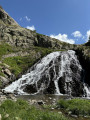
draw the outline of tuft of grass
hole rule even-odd
[[[35,107],[30,106],[27,102],[19,99],[19,100],[16,101],[16,102],[9,100],[4,101],[1,105],[0,108],[0,113],[2,117],[2,120],[71,120],[67,118],[61,114],[55,112],[55,113],[53,112],[40,110],[35,108]]]
[[[3,72],[2,73],[2,68],[0,68],[0,76],[4,76],[3,77],[5,76]]]
[[[76,98],[78,99],[64,100],[59,100],[57,104],[58,107],[62,109],[66,112],[68,113],[70,110],[71,114],[72,114],[80,116],[80,115],[85,116],[90,116],[90,100],[82,99]]]

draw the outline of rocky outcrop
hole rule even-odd
[[[84,79],[83,79],[85,83],[86,81],[87,85],[88,83],[90,87],[90,48],[83,47],[80,49],[79,47],[76,51],[76,53],[80,62],[80,63],[82,66],[83,67]]]
[[[2,20],[4,24],[5,23],[7,25],[12,25],[19,26],[17,22],[12,18],[8,15],[9,14],[5,12],[1,6],[0,8],[0,20]]]

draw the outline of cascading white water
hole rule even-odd
[[[62,93],[69,94],[69,95],[73,94],[73,91],[78,93],[77,88],[76,90],[75,85],[79,84],[80,80],[81,80],[81,76],[82,68],[78,60],[76,54],[75,56],[75,51],[71,50],[67,50],[69,51],[64,52],[66,51],[60,52],[61,51],[51,53],[45,57],[43,58],[37,63],[33,66],[27,74],[21,76],[23,77],[14,82],[10,85],[5,88],[4,91],[12,93],[16,93],[21,95],[22,94],[33,94],[49,92],[48,93],[58,94],[60,95]]]
[[[36,64],[34,70],[31,70],[30,73],[26,73],[28,74],[21,76],[23,77],[14,82],[3,90],[7,91],[5,92],[9,92],[14,93],[12,92],[17,91],[19,95],[20,94],[28,94],[24,92],[23,89],[25,85],[32,84],[36,83],[36,87],[37,86],[37,82],[39,81],[42,75],[42,73],[46,70],[44,69],[48,69],[49,63],[53,60],[60,55],[60,52],[54,52],[50,54],[43,58],[40,62],[41,63]],[[36,88],[38,89],[37,92],[41,91],[41,89],[45,89],[44,88],[43,83],[40,88],[40,89]]]
[[[84,82],[84,88],[85,92],[84,97],[86,97],[90,99],[90,87],[86,84]]]

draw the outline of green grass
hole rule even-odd
[[[19,73],[23,72],[24,69],[24,72],[27,68],[34,64],[35,60],[32,56],[23,56],[25,57],[19,56],[14,56],[16,57],[11,57],[5,58],[3,62],[9,65],[11,68],[10,68],[12,72],[13,73],[17,76]]]
[[[88,115],[86,116],[90,116],[90,100],[80,99],[76,98],[78,99],[66,100],[59,100],[58,104],[57,105],[58,107],[64,110],[66,110],[64,111],[68,113],[70,110],[71,114],[72,114],[80,116],[80,115],[84,116]]]
[[[3,76],[4,78],[4,73],[2,72],[2,68],[0,68],[0,76]]]
[[[18,100],[15,102],[14,102],[10,100],[5,100],[7,101],[4,101],[0,107],[0,113],[2,117],[2,120],[71,120],[67,118],[61,114],[59,114],[55,112],[55,113],[53,112],[40,110],[33,107],[29,105],[28,104],[27,102],[22,100]]]
[[[10,53],[13,52],[13,48],[9,45],[6,43],[1,43],[0,46],[0,60],[2,56]]]
[[[31,67],[31,66],[41,58],[50,53],[54,51],[53,49],[43,48],[39,47],[35,47],[33,48],[32,49],[30,53],[29,54],[31,55],[26,56],[22,56],[24,57],[20,56],[8,57],[3,60],[3,63],[5,63],[10,66],[10,68],[13,74],[14,73],[17,77],[17,75]],[[40,56],[37,56],[37,55],[39,52]],[[29,49],[25,50],[25,51],[29,51],[27,50]]]
[[[58,51],[65,51],[65,49],[60,49],[62,50],[58,49],[54,49],[41,47],[33,47],[33,48],[36,52],[40,52],[41,53],[41,57],[43,57],[50,53]]]

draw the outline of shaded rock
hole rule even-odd
[[[5,74],[10,77],[12,74],[9,69],[6,68],[4,71]]]
[[[43,105],[44,103],[44,101],[42,100],[36,102],[40,105]]]
[[[35,84],[31,84],[33,85],[26,85],[25,90],[24,88],[24,92],[26,92],[30,94],[36,93],[37,91],[37,89]]]

